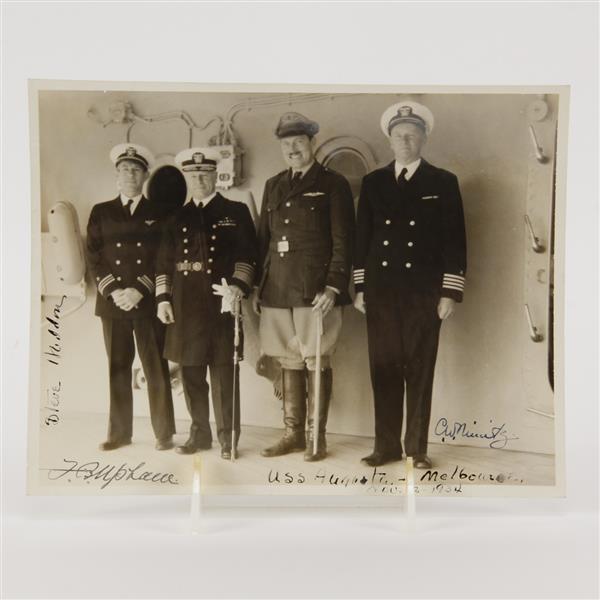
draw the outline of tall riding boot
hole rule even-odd
[[[283,437],[274,445],[262,451],[262,456],[269,457],[281,456],[296,451],[305,450],[305,440],[304,433],[306,417],[306,379],[304,370],[296,370],[282,369],[283,404],[285,433]]]
[[[315,396],[315,371],[309,371],[308,384],[308,428],[306,434],[306,450],[304,456],[304,460],[312,462],[324,459],[327,453],[326,442],[326,427],[332,389],[332,369],[324,369],[321,371],[319,413],[318,419],[319,426],[318,431],[317,450],[314,454],[314,441],[315,437],[314,418]]]

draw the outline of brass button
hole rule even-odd
[[[282,241],[286,241],[287,239],[287,237],[286,236],[282,236]]]
[[[409,223],[410,226],[414,226],[415,225],[415,221],[413,220],[412,219]]]
[[[279,253],[280,257],[282,257],[283,258],[285,254],[286,253]]]
[[[391,220],[387,219],[386,219],[385,223],[386,225],[390,225],[391,224]]]
[[[213,229],[216,229],[217,227],[216,223],[215,225],[214,223],[212,226]]]
[[[186,237],[183,241],[184,244],[188,243],[188,239]]]
[[[291,202],[287,201],[289,202],[286,202],[286,207],[291,207]]]
[[[142,243],[141,242],[137,242],[137,247],[141,247],[142,245]]]
[[[210,270],[209,268],[207,271],[207,274],[211,274],[212,272],[211,268]]]
[[[208,260],[209,263],[212,263],[213,261],[212,257],[211,259],[210,257]]]
[[[413,242],[411,241],[409,241],[407,245],[409,246],[407,247],[413,247]]]
[[[186,254],[188,253],[188,249],[184,249],[183,251],[185,255]]]
[[[386,267],[387,265],[388,267],[388,263],[387,261],[383,261],[382,264],[382,266]]]
[[[389,241],[388,240],[384,240],[383,243],[384,246],[388,246],[389,245]]]
[[[120,265],[121,261],[118,259],[114,262],[118,265]]]
[[[121,281],[122,279],[121,275],[120,277],[119,275],[117,278],[117,281]]]
[[[284,222],[285,224],[289,224],[290,220],[289,219],[285,219]]]
[[[186,276],[188,275],[188,271],[184,271],[183,273],[185,277]]]
[[[142,260],[141,262],[141,259],[137,259],[137,264],[141,264]]]
[[[116,245],[117,247],[121,247],[123,245],[119,242],[117,242]]]
[[[409,262],[408,261],[405,265],[406,268],[411,268],[412,264]]]
[[[217,240],[216,235],[212,235],[211,238],[212,240],[216,240],[216,238]]]
[[[184,233],[187,232],[187,227],[183,227],[182,230]]]
[[[210,251],[213,252],[215,251],[215,247],[210,247]]]

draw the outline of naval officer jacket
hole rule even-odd
[[[167,325],[164,355],[170,360],[188,366],[231,362],[233,354],[233,321],[230,314],[220,314],[221,298],[213,294],[212,283],[220,284],[223,277],[230,284],[235,284],[247,295],[253,285],[257,253],[255,228],[248,208],[242,203],[229,200],[218,193],[201,209],[191,199],[165,221],[156,267],[156,302],[167,301],[172,303],[175,322]]]
[[[266,181],[262,204],[258,235],[259,243],[259,296],[264,306],[278,308],[310,306],[317,292],[322,292],[327,285],[336,288],[340,293],[336,295],[336,304],[341,305],[350,303],[348,288],[351,273],[352,254],[354,235],[354,206],[349,184],[343,176],[324,167],[316,161],[293,188],[290,169],[283,171]]]
[[[366,302],[371,294],[375,297],[384,295],[387,290],[439,291],[440,296],[462,302],[466,270],[466,241],[463,208],[457,177],[448,171],[438,168],[421,159],[420,165],[403,187],[399,186],[395,175],[394,162],[363,177],[357,215],[357,237],[353,276],[356,292],[364,291]]]
[[[120,196],[113,200],[97,204],[92,208],[87,229],[86,253],[89,267],[97,286],[97,294],[95,314],[100,317],[130,319],[155,316],[156,308],[154,296],[155,259],[160,237],[159,208],[145,197],[141,198],[133,215],[129,215],[129,209],[123,206]],[[135,309],[125,311],[116,306],[109,294],[120,288],[124,289],[130,287],[137,289],[143,296]]]

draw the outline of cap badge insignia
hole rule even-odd
[[[197,152],[193,154],[192,157],[194,163],[199,164],[203,163],[204,159],[204,154],[199,152]]]
[[[411,115],[412,113],[412,108],[409,106],[402,106],[398,111],[398,115],[401,117],[407,117]]]
[[[137,154],[136,150],[134,147],[130,146],[131,147],[127,147],[126,151],[126,155],[130,157],[138,155]]]

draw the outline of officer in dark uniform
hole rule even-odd
[[[217,177],[215,161],[207,158],[200,149],[192,148],[177,154],[176,161],[184,173],[191,196],[183,206],[166,221],[157,263],[156,293],[159,319],[167,325],[164,356],[182,366],[182,381],[187,407],[192,419],[189,439],[175,450],[183,455],[212,447],[212,437],[209,421],[209,387],[205,377],[209,367],[214,414],[222,457],[229,460],[237,448],[231,444],[233,426],[237,441],[240,432],[239,377],[236,377],[235,405],[235,425],[232,416],[234,397],[234,320],[231,313],[221,313],[221,301],[212,288],[225,278],[234,304],[251,290],[254,279],[256,259],[256,234],[249,210],[244,204],[228,200],[215,191]]]
[[[417,468],[430,468],[432,464],[427,454],[427,447],[433,380],[441,321],[452,315],[456,302],[462,302],[466,268],[466,247],[463,209],[457,176],[430,164],[421,157],[421,152],[433,124],[433,116],[426,106],[408,101],[393,105],[383,113],[381,126],[395,154],[395,161],[365,176],[362,183],[357,216],[357,237],[354,273],[356,294],[355,305],[361,312],[366,312],[371,376],[375,409],[375,445],[373,453],[363,459],[367,465],[376,466],[402,458],[403,450],[401,440],[405,383],[407,395],[407,422],[404,448]]]
[[[255,297],[255,309],[260,312],[260,337],[263,353],[277,359],[282,366],[283,400],[285,433],[280,441],[263,451],[263,456],[278,456],[306,448],[305,461],[321,460],[326,454],[325,431],[332,387],[332,373],[330,361],[341,327],[342,320],[341,307],[351,302],[348,292],[354,229],[354,208],[350,186],[344,177],[322,166],[314,159],[315,135],[319,128],[318,124],[297,113],[287,113],[282,116],[276,129],[284,159],[289,167],[267,181],[262,202],[259,229],[259,264],[261,268],[260,284]],[[313,420],[316,359],[317,310],[323,315],[319,432],[317,452],[313,454]]]
[[[158,451],[173,448],[172,436],[175,429],[168,363],[162,357],[164,328],[156,318],[156,308],[154,294],[155,258],[160,238],[159,209],[142,195],[143,184],[148,177],[152,156],[148,150],[136,144],[120,144],[112,149],[110,156],[115,165],[120,195],[113,200],[95,205],[90,216],[87,231],[87,255],[90,268],[97,285],[96,315],[101,317],[105,344],[109,361],[110,391],[110,410],[108,438],[99,448],[103,450],[111,450],[131,443],[133,414],[132,367],[135,354],[134,335],[147,383],[151,419]]]

